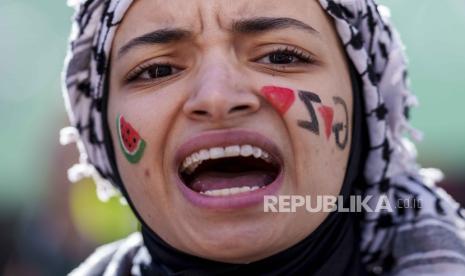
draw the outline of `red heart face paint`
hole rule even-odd
[[[325,126],[325,130],[326,138],[329,139],[329,137],[331,134],[331,129],[333,121],[334,113],[333,108],[323,105],[317,108],[324,121]]]
[[[281,87],[271,86],[264,86],[261,90],[261,92],[266,98],[281,115],[284,115],[293,103],[295,99],[294,91],[290,89]]]

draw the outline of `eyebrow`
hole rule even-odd
[[[191,36],[193,34],[189,31],[184,29],[178,28],[163,28],[143,35],[135,38],[131,40],[126,44],[119,49],[118,53],[118,57],[122,56],[126,53],[132,48],[144,45],[163,44],[184,40]]]
[[[303,22],[296,19],[285,17],[257,17],[238,20],[232,23],[232,32],[244,34],[255,34],[269,32],[275,30],[290,28],[297,28],[318,36],[321,34],[311,26]],[[137,47],[145,45],[164,44],[185,40],[193,36],[192,32],[188,30],[180,28],[163,28],[140,36],[133,39],[119,49],[117,56],[119,58],[125,54],[131,49]]]
[[[311,26],[303,22],[296,19],[285,17],[257,17],[255,18],[245,19],[239,20],[234,22],[232,26],[233,31],[238,33],[249,34],[267,32],[274,30],[290,28],[296,28],[304,30],[309,32],[312,34],[317,35],[321,34]]]

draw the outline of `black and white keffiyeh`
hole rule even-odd
[[[415,147],[405,136],[419,139],[420,134],[408,124],[408,109],[416,104],[416,99],[409,90],[406,63],[403,45],[398,34],[389,21],[389,11],[372,0],[319,0],[322,7],[334,20],[334,24],[346,51],[363,82],[363,93],[365,116],[369,134],[369,150],[364,170],[366,186],[360,188],[362,193],[374,197],[387,196],[393,207],[400,200],[415,200],[422,203],[421,208],[398,208],[393,212],[366,212],[361,222],[362,232],[361,249],[363,262],[372,274],[410,275],[416,273],[422,275],[441,275],[447,271],[447,275],[465,275],[465,213],[456,202],[434,184],[442,177],[440,171],[421,169],[416,162]],[[83,1],[73,1],[76,11],[64,73],[64,97],[72,126],[61,130],[61,143],[76,142],[80,152],[80,162],[68,171],[70,180],[75,181],[82,177],[92,176],[96,179],[98,196],[104,200],[116,194],[117,174],[112,169],[104,138],[104,116],[107,97],[104,87],[112,41],[118,26],[133,0],[87,0]],[[116,257],[125,258],[144,255],[144,247],[140,238],[135,233],[130,239],[130,254],[121,256],[108,249],[107,263]]]

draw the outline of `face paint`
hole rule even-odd
[[[133,164],[137,163],[141,158],[143,154],[145,147],[145,142],[140,136],[136,130],[126,121],[122,115],[118,115],[116,120],[117,130],[120,147],[124,155],[129,162]]]
[[[319,135],[319,125],[317,117],[313,106],[313,102],[317,103],[321,103],[321,100],[317,94],[307,91],[299,91],[299,97],[301,100],[305,105],[310,116],[311,121],[298,120],[298,124],[299,126],[308,130],[312,132],[317,135]]]
[[[336,141],[336,145],[342,150],[346,148],[348,137],[348,112],[347,107],[345,101],[341,98],[336,96],[332,98],[336,106],[337,105],[342,105],[343,108],[345,113],[345,125],[342,123],[334,123],[332,131],[334,132]],[[344,137],[342,141],[340,139],[340,131],[344,129],[345,129],[344,133],[345,131]]]
[[[345,124],[341,122],[335,123],[333,125],[334,113],[334,109],[329,106],[323,105],[319,96],[313,92],[305,91],[299,91],[299,97],[301,101],[305,104],[311,120],[310,121],[298,120],[298,125],[303,128],[307,129],[317,135],[319,135],[319,124],[313,104],[314,103],[322,104],[317,109],[324,121],[325,127],[325,135],[328,140],[332,131],[335,135],[336,144],[339,149],[344,150],[347,144],[348,136],[348,112],[347,107],[345,101],[341,98],[336,96],[332,98],[335,106],[340,105],[342,106],[344,111],[345,117]],[[344,137],[341,142],[341,131],[344,130]]]
[[[317,108],[324,121],[325,127],[325,134],[327,139],[329,139],[332,130],[332,126],[334,114],[333,108],[323,105]]]
[[[278,111],[282,115],[284,115],[293,103],[295,99],[294,91],[290,89],[281,87],[271,86],[264,86],[261,90],[261,92],[266,98]]]

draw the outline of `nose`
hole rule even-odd
[[[190,118],[197,121],[222,122],[249,115],[257,111],[260,107],[260,99],[247,84],[249,82],[245,76],[224,62],[221,64],[217,63],[208,65],[198,71],[198,76],[190,95],[183,107],[183,112]]]

